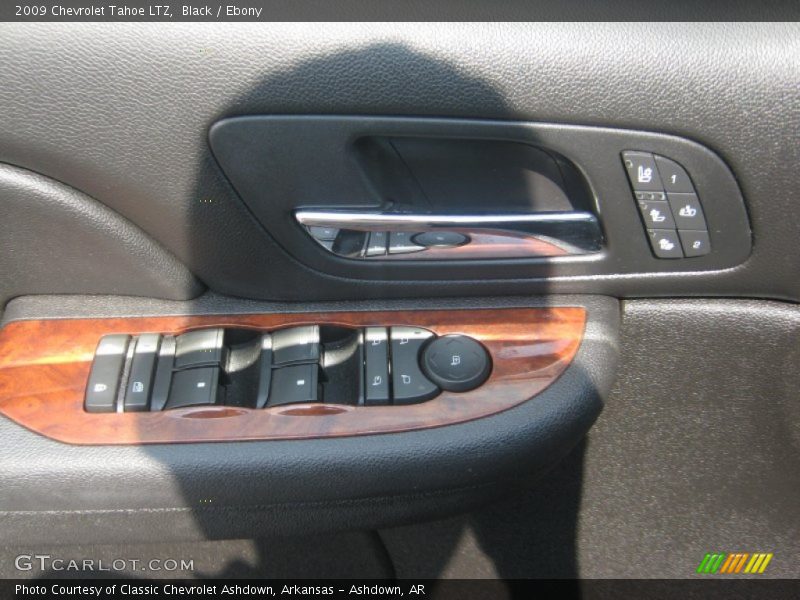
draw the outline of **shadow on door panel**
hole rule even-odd
[[[469,98],[471,104],[479,102],[497,114],[505,104],[503,94],[489,83],[467,75],[452,65],[418,53],[400,44],[382,44],[352,51],[346,51],[303,62],[282,73],[265,78],[239,97],[219,118],[257,113],[262,90],[285,90],[286,95],[301,96],[308,90],[333,89],[332,80],[350,79],[365,94],[361,100],[368,103],[373,96],[376,101],[396,97],[401,107],[410,93],[408,82],[430,81],[433,87],[447,81],[451,96]],[[379,527],[386,518],[397,523],[397,518],[389,514],[389,505],[404,502],[403,498],[376,498],[372,507],[359,488],[358,481],[367,472],[352,464],[338,465],[332,460],[327,467],[350,485],[339,501],[331,503],[329,507],[342,509],[350,500],[362,506],[351,513],[353,520],[326,516],[326,507],[314,508],[279,503],[264,515],[266,531],[284,529],[286,520],[295,523],[291,527],[307,527],[311,530],[348,527]],[[555,553],[560,557],[557,577],[578,577],[574,547],[575,529],[580,496],[581,466],[583,451],[581,446],[570,461],[571,484],[567,490],[559,489],[559,521],[552,523],[550,541],[557,541]],[[195,195],[200,202],[188,215],[187,229],[196,235],[198,245],[205,239],[215,240],[213,246],[239,239],[235,232],[220,231],[220,209],[213,195],[209,196],[209,172],[219,173],[219,168],[208,147],[203,145]],[[483,493],[473,500],[467,495],[455,504],[436,500],[432,495],[429,508],[416,515],[419,505],[405,519],[431,518],[465,510],[490,499]],[[216,510],[205,506],[193,514],[196,524],[211,539],[225,533],[224,507]],[[289,269],[284,265],[281,274],[282,285],[300,293],[313,285],[312,277],[325,276],[298,265]],[[534,196],[537,190],[524,191],[533,183],[525,177],[525,170],[518,170],[516,182],[508,180],[509,172],[504,173],[503,189],[516,189],[521,196]],[[439,558],[444,564],[448,555],[457,550],[458,532],[449,532],[436,541]],[[503,498],[510,489],[528,487],[541,468],[530,470],[530,480],[491,482],[500,484],[496,494]],[[255,543],[262,561],[254,572],[268,572],[272,541],[268,538]],[[209,493],[196,489],[191,481],[183,490],[188,505],[196,504]],[[483,206],[461,206],[449,199],[454,211],[494,210],[497,199],[487,198]],[[347,100],[332,97],[324,108],[332,112],[347,112]],[[381,297],[381,286],[357,286],[363,297]],[[236,266],[228,279],[239,279],[239,290],[245,278],[252,275],[251,265],[245,265],[242,274],[236,275]],[[484,550],[491,558],[497,547],[488,530]],[[391,77],[379,77],[380,85],[370,86],[375,72],[393,72]],[[530,577],[555,575],[546,568],[530,570]],[[432,113],[436,113],[436,91],[426,107]],[[502,552],[496,555],[498,573],[504,573]],[[401,201],[413,198],[385,198],[376,193],[375,201]],[[225,485],[223,475],[210,486],[212,499],[214,487]],[[252,498],[252,504],[273,503],[269,498]],[[247,210],[244,203],[237,199],[238,210]],[[301,156],[302,160],[314,161],[314,156]],[[310,186],[318,187],[325,182],[309,182]],[[198,262],[207,250],[198,250]],[[414,496],[418,490],[408,489],[409,496]],[[425,308],[425,301],[421,298],[418,308]],[[258,225],[261,236],[269,235]],[[319,204],[324,205],[327,199],[320,197]],[[536,550],[545,550],[545,545],[539,544]],[[570,449],[559,449],[557,453],[562,454]],[[293,190],[279,190],[289,195]],[[421,86],[414,85],[416,95]],[[253,170],[265,165],[252,165]]]

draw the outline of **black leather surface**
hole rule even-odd
[[[775,554],[765,573],[756,578],[800,578],[800,503],[796,502],[800,488],[800,371],[800,307],[770,301],[644,300],[624,302],[619,374],[601,414],[582,445],[532,488],[462,517],[387,531],[384,536],[401,577],[694,578],[697,567],[706,552],[771,552]],[[751,597],[780,597],[762,593]],[[652,598],[651,592],[634,597]]]
[[[0,515],[5,543],[68,543],[78,534],[83,542],[118,540],[150,541],[204,537],[237,537],[376,527],[451,514],[505,493],[508,488],[545,470],[577,444],[597,417],[616,370],[619,303],[609,298],[586,297],[581,300],[590,312],[585,338],[572,365],[553,385],[530,401],[498,415],[463,424],[416,432],[323,440],[133,446],[70,446],[35,435],[5,418],[0,418]],[[483,307],[497,306],[485,299]]]
[[[0,164],[0,307],[10,298],[24,294],[49,293],[103,293],[151,296],[176,300],[194,297],[204,288],[175,257],[134,225],[106,206],[69,187],[29,171]]]
[[[754,236],[754,255],[742,267],[710,274],[715,294],[800,298],[797,242],[800,230],[793,199],[800,184],[795,166],[800,160],[796,56],[800,53],[800,27],[796,24],[406,24],[208,26],[3,25],[0,29],[0,106],[0,160],[46,173],[88,193],[133,221],[169,249],[214,290],[232,295],[303,300],[318,299],[550,292],[616,293],[615,279],[560,280],[536,285],[525,281],[455,282],[451,285],[361,282],[327,276],[301,267],[265,235],[232,192],[208,154],[205,134],[211,123],[225,116],[248,114],[359,114],[451,116],[546,121],[654,130],[692,138],[715,150],[734,169],[749,207]],[[677,276],[688,293],[709,293],[697,275]],[[660,293],[669,294],[671,278],[665,278]]]

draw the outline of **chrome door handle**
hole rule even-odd
[[[343,257],[362,259],[405,260],[432,260],[555,257],[581,255],[599,252],[602,248],[602,232],[597,218],[593,213],[581,211],[466,215],[356,212],[305,209],[294,212],[296,219],[314,239],[330,252]]]

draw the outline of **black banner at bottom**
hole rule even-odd
[[[165,598],[222,599],[226,598],[295,599],[328,598],[332,600],[401,598],[443,600],[484,599],[578,598],[586,600],[615,599],[743,599],[787,599],[800,597],[800,580],[751,579],[681,580],[387,580],[175,580],[164,581],[125,579],[86,580],[76,579],[43,579],[39,580],[0,580],[0,598],[77,600],[92,599],[145,599],[153,600]]]

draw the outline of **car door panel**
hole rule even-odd
[[[3,544],[152,543],[381,530],[381,543],[399,576],[689,577],[708,549],[746,544],[776,553],[770,576],[796,577],[797,408],[799,219],[794,218],[800,156],[797,85],[800,30],[797,24],[605,23],[480,23],[188,24],[0,23],[0,311],[0,518]],[[65,421],[48,413],[58,393],[82,398],[93,355],[82,345],[48,354],[48,323],[108,319],[117,334],[184,334],[199,316],[232,330],[255,349],[254,336],[273,336],[276,329],[248,317],[341,329],[344,314],[360,314],[365,328],[417,327],[414,312],[584,307],[587,322],[569,367],[518,404],[477,419],[336,435],[328,422],[371,410],[363,399],[306,407],[324,426],[304,439],[236,438],[147,439],[135,429],[179,419],[192,411],[101,416],[110,429],[128,427],[126,443],[64,443]],[[464,236],[466,247],[485,232],[426,224],[424,231],[406,228],[421,255],[393,259],[385,238],[377,260],[368,253],[373,234],[396,234],[388,225],[357,230],[358,251],[336,254],[336,239],[314,241],[297,212],[317,210],[352,217],[465,219],[522,218],[581,213],[597,226],[596,249],[577,256],[555,235],[535,238],[564,253],[503,256],[494,245],[483,256],[420,250],[417,235],[441,229]],[[654,256],[638,201],[669,204],[668,197],[638,200],[626,174],[626,150],[674,161],[688,170],[709,224],[711,254],[673,260]],[[493,360],[531,361],[510,384],[530,376],[542,355],[503,341],[535,330],[536,323],[521,318],[518,327],[498,328]],[[246,403],[203,408],[192,427],[260,410]],[[44,350],[33,361],[12,333],[22,323],[37,333],[29,343]],[[133,318],[183,322],[173,329],[136,329]],[[14,419],[12,404],[40,416],[41,430]],[[20,389],[36,372],[51,389]],[[130,377],[131,346],[121,378]],[[278,419],[274,405],[259,418]],[[564,341],[557,334],[534,348]],[[122,391],[113,411],[125,412]]]

